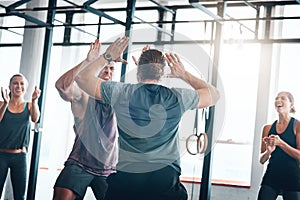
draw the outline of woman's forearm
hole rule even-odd
[[[0,123],[2,120],[7,107],[8,103],[7,102],[3,102],[0,108]]]
[[[40,112],[39,107],[37,102],[37,98],[35,101],[34,99],[31,103],[31,111],[30,113],[32,122],[36,123],[38,120],[40,116]]]
[[[263,164],[268,160],[269,160],[270,155],[271,154],[267,151],[263,153],[260,158],[260,163]]]

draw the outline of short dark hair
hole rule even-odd
[[[141,55],[139,59],[138,66],[138,80],[141,81],[149,79],[152,80],[160,80],[164,73],[164,68],[166,64],[166,60],[164,55],[161,51],[154,49],[150,49],[145,51],[144,51]]]

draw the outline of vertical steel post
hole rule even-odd
[[[39,106],[41,111],[41,115],[39,120],[38,125],[42,127],[43,123],[44,115],[45,101],[46,93],[49,68],[50,56],[52,41],[53,28],[50,26],[46,28],[45,35],[45,39],[43,53],[42,66],[40,82],[40,87],[42,90],[41,96],[38,101]],[[41,134],[39,128],[40,127],[36,127],[34,131],[34,135],[32,151],[30,168],[28,184],[27,195],[27,200],[35,200],[35,195],[37,178],[39,162],[40,151],[41,141]],[[47,24],[52,25],[54,21],[56,2],[56,0],[49,0],[48,8],[49,7],[47,18]]]
[[[131,37],[131,33],[132,25],[134,14],[136,7],[135,8],[136,0],[127,0],[127,7],[126,11],[127,11],[125,27],[125,35],[130,38]],[[120,81],[123,82],[125,81],[126,68],[126,64],[122,64],[121,72],[121,76]],[[124,60],[128,60],[128,51],[130,48],[130,43],[126,49],[123,54],[123,58]]]
[[[214,116],[215,112],[215,108],[214,106],[209,109],[209,117],[206,121],[205,130],[208,136],[208,141],[207,152],[209,152],[205,155],[204,160],[202,172],[202,178],[201,183],[199,200],[210,200],[211,188],[211,171],[212,167],[211,167],[213,151],[212,145],[214,137],[213,136]],[[214,22],[216,23],[216,32],[215,36],[213,65],[212,74],[211,80],[212,80],[211,84],[215,86],[217,85],[218,70],[219,64],[220,53],[222,44],[222,34],[223,24],[218,22]],[[225,12],[226,3],[225,2],[221,2],[217,4],[218,12],[218,16],[219,16],[223,17]]]

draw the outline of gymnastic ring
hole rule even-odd
[[[188,153],[192,155],[196,155],[198,152],[198,145],[199,137],[197,135],[193,134],[189,136],[186,140],[186,148]],[[195,153],[191,151],[189,145],[189,141],[190,141],[192,137],[197,137],[196,143],[197,141],[197,148],[196,146],[197,149]]]
[[[197,138],[198,136],[197,145],[197,150],[199,154],[201,154],[205,153],[205,152],[207,148],[208,142],[208,138],[206,133],[200,133],[199,137],[198,135]],[[203,138],[203,140],[200,139]]]

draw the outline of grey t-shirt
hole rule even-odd
[[[118,146],[117,141],[118,135],[116,121],[114,112],[112,108],[109,104],[105,104],[99,100],[96,100],[90,97],[87,106],[84,119],[82,120],[75,120],[74,130],[76,134],[75,141],[71,152],[67,161],[68,162],[74,163],[80,166],[90,173],[95,175],[102,176],[106,176],[114,172],[115,173],[118,156]]]
[[[111,104],[114,109],[116,114],[119,133],[119,161],[117,165],[117,170],[133,173],[143,173],[153,171],[170,165],[180,173],[181,171],[180,166],[178,133],[179,123],[184,112],[188,110],[197,108],[199,100],[199,95],[195,90],[182,88],[168,88],[164,86],[156,84],[146,84],[142,83],[134,84],[130,84],[107,81],[101,83],[101,92],[103,101]]]

